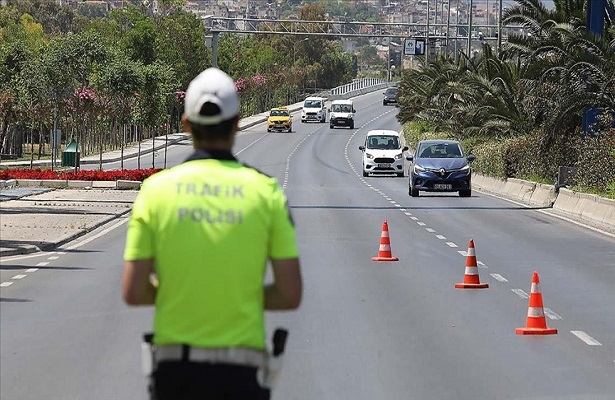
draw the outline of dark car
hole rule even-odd
[[[398,104],[397,97],[398,92],[398,88],[392,87],[391,88],[387,88],[387,89],[384,93],[383,105],[395,104],[396,105]]]
[[[460,197],[471,197],[471,178],[472,170],[469,163],[476,158],[472,155],[466,156],[461,144],[457,141],[441,140],[427,140],[419,142],[414,155],[409,155],[405,158],[412,162],[409,172],[409,196],[418,197],[420,191],[433,192],[459,192]]]

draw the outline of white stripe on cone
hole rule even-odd
[[[390,245],[385,244],[381,244],[379,248],[380,251],[390,251],[391,249]]]
[[[538,283],[532,283],[531,289],[531,293],[540,293],[540,284]]]
[[[389,232],[387,231],[382,231],[382,233],[381,237],[389,237]]]
[[[527,316],[529,317],[540,318],[540,317],[544,318],[544,314],[543,309],[542,307],[529,307]]]
[[[467,255],[470,256],[475,256],[475,248],[473,247],[469,247],[468,250]]]
[[[478,275],[478,271],[477,267],[470,266],[466,266],[465,271],[465,275]]]

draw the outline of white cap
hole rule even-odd
[[[222,71],[216,68],[208,68],[191,81],[187,89],[185,97],[185,113],[188,121],[203,125],[214,125],[237,116],[240,110],[240,104],[234,81],[231,77]],[[216,115],[201,115],[200,113],[202,106],[207,103],[212,103],[218,106],[221,111]]]

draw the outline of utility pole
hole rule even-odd
[[[503,4],[503,0],[499,0],[498,24],[497,39],[497,49],[499,53],[501,51],[502,41],[502,18]]]
[[[469,0],[469,23],[468,32],[467,55],[469,59],[471,57],[472,33],[473,12],[473,0]]]
[[[447,17],[446,36],[446,55],[448,58],[449,53],[449,49],[450,29],[450,0],[449,0],[447,4]]]
[[[427,14],[426,31],[425,52],[425,60],[429,62],[429,55],[430,49],[429,40],[430,20],[430,0],[427,0]]]

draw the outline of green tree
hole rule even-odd
[[[201,22],[195,14],[182,11],[161,20],[157,25],[158,33],[156,40],[156,59],[169,66],[176,74],[178,80],[182,88],[187,88],[189,82],[208,66],[211,65],[211,56],[205,45],[204,28]]]

